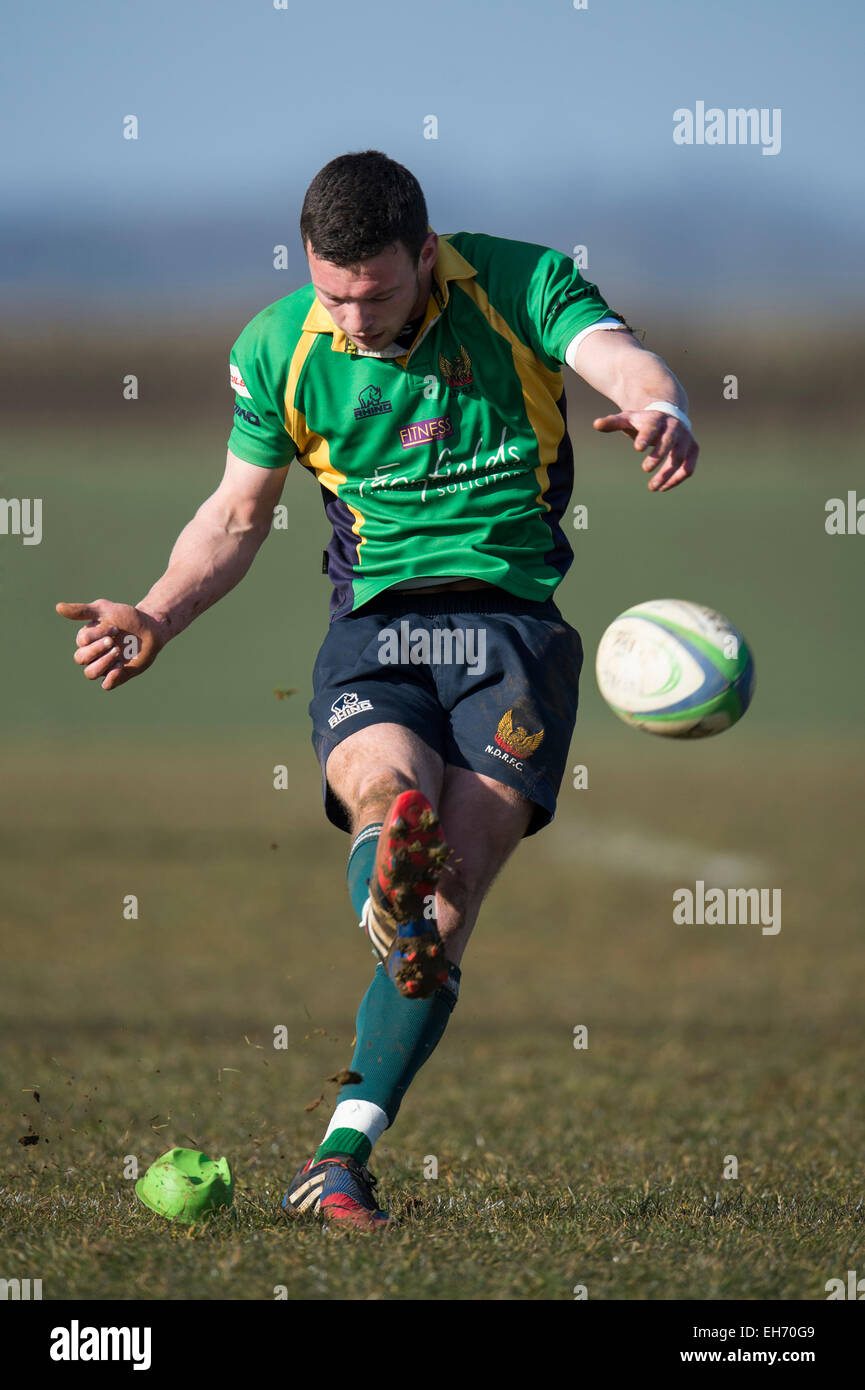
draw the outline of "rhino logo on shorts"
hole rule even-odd
[[[346,719],[365,711],[373,708],[372,702],[368,700],[359,700],[357,692],[343,692],[333,701],[331,706],[332,714],[328,721],[329,727],[333,728]]]

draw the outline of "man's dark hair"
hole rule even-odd
[[[410,171],[378,150],[368,151],[339,155],[322,168],[312,181],[305,195],[300,221],[300,228],[305,249],[308,243],[316,256],[340,267],[354,266],[371,259],[399,241],[404,245],[414,265],[418,262],[422,246],[428,235],[428,214],[424,195],[418,181]]]

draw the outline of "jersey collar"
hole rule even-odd
[[[437,259],[433,267],[431,289],[424,317],[415,340],[416,344],[446,307],[450,297],[449,286],[451,281],[468,279],[476,275],[478,271],[450,243],[446,235],[439,238]],[[303,332],[328,333],[333,335],[332,350],[367,356],[395,356],[407,357],[411,351],[406,349],[382,354],[363,354],[334,322],[329,313],[316,296],[303,323]]]

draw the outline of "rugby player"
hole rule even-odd
[[[135,607],[108,601],[57,605],[61,615],[81,621],[74,660],[108,692],[147,670],[163,647],[241,580],[270,529],[290,463],[296,458],[319,482],[332,534],[322,563],[332,585],[329,628],[315,663],[310,711],[327,817],[351,837],[347,875],[350,900],[378,962],[358,1014],[352,1081],[343,1087],[322,1143],[294,1178],[282,1202],[287,1214],[314,1213],[371,1230],[389,1224],[366,1164],[377,1138],[393,1123],[410,1082],[441,1039],[459,995],[462,957],[489,885],[522,838],[538,832],[554,815],[576,716],[582,650],[579,633],[562,618],[553,596],[573,557],[561,523],[573,485],[573,456],[566,423],[563,363],[619,407],[593,421],[596,430],[630,435],[653,491],[667,492],[692,475],[698,455],[683,389],[661,359],[645,349],[568,256],[546,247],[478,233],[435,234],[420,185],[409,171],[377,150],[338,156],[317,174],[306,193],[299,224],[312,282],[258,312],[230,351],[230,377],[237,401],[223,480],[180,534],[164,574]]]

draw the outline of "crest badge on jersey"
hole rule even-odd
[[[454,359],[450,360],[440,353],[439,358],[439,367],[442,375],[447,385],[453,388],[464,388],[474,384],[470,355],[461,343]]]

